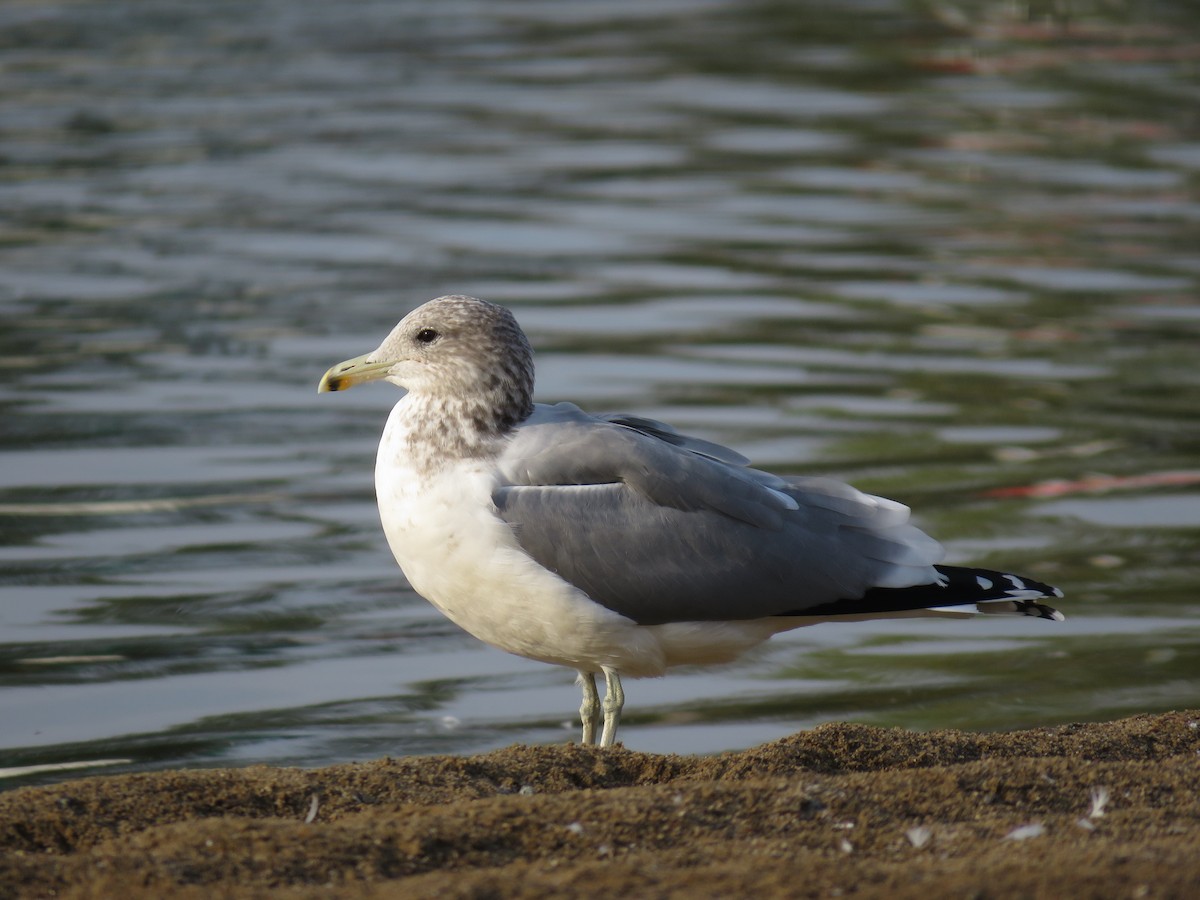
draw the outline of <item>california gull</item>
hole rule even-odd
[[[1057,588],[1004,572],[940,565],[942,546],[910,523],[908,507],[824,477],[783,478],[749,467],[747,459],[726,447],[679,433],[664,423],[632,415],[590,415],[571,403],[537,404],[533,401],[534,370],[531,346],[512,314],[501,306],[466,296],[445,296],[426,303],[405,316],[376,350],[332,367],[319,382],[319,393],[382,379],[407,389],[388,417],[378,450],[375,478],[382,525],[393,554],[414,589],[465,631],[508,652],[577,670],[582,688],[582,743],[593,744],[602,718],[601,747],[613,745],[623,703],[621,676],[659,676],[672,666],[727,662],[779,632],[817,623],[920,615],[959,616],[980,612],[1064,618],[1040,599],[1063,596]],[[607,682],[603,703],[595,687],[597,673]]]

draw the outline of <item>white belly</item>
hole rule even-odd
[[[656,641],[632,621],[591,601],[585,594],[536,563],[521,550],[508,527],[495,513],[491,499],[494,483],[490,462],[449,465],[433,475],[417,473],[405,455],[403,418],[399,405],[385,430],[376,465],[376,487],[382,525],[393,554],[414,589],[460,627],[489,644],[518,655],[595,672],[607,665],[628,673],[660,674],[665,663]]]
[[[661,675],[669,665],[726,662],[785,627],[783,620],[689,623],[643,626],[592,601],[587,595],[532,560],[518,545],[509,526],[496,515],[491,498],[495,483],[491,462],[465,462],[448,466],[431,475],[415,471],[405,451],[402,400],[390,417],[378,450],[376,488],[382,525],[391,550],[413,589],[459,626],[486,643],[518,655],[596,673],[606,666],[633,677]]]

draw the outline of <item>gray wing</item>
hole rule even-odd
[[[802,614],[805,608],[858,598],[871,587],[902,587],[936,581],[940,546],[908,523],[908,508],[827,479],[786,480],[742,465],[742,457],[725,447],[681,435],[659,422],[627,416],[591,417],[569,403],[540,407],[518,429],[500,460],[500,483],[492,496],[500,516],[513,527],[518,542],[535,560],[587,593],[593,600],[640,623],[749,619],[782,614]]]
[[[648,418],[619,413],[617,414],[601,414],[594,417],[600,420],[628,427],[657,438],[675,446],[679,446],[706,457],[738,466],[748,466],[750,460],[738,452],[718,444],[694,437],[681,434],[670,425]]]

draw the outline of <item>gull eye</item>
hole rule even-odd
[[[417,341],[424,344],[429,344],[435,341],[440,336],[437,330],[430,328],[424,328],[417,332],[415,336]]]

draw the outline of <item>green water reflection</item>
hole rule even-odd
[[[735,668],[631,685],[625,740],[636,749],[720,751],[839,717],[912,727],[1004,728],[1192,706],[1200,694],[1200,368],[1197,72],[1200,21],[1189,3],[1028,4],[955,2],[393,4],[85,2],[6,5],[0,13],[0,416],[0,768],[122,758],[126,767],[326,762],[388,754],[473,751],[516,741],[566,741],[576,699],[569,674],[494,653],[457,631],[403,585],[379,534],[369,474],[389,395],[382,389],[319,403],[312,388],[327,364],[368,350],[410,306],[440,293],[467,292],[512,305],[538,347],[539,397],[662,417],[782,472],[829,473],[909,504],[956,561],[1013,569],[1062,585],[1068,622],[947,622],[798,631]]]

